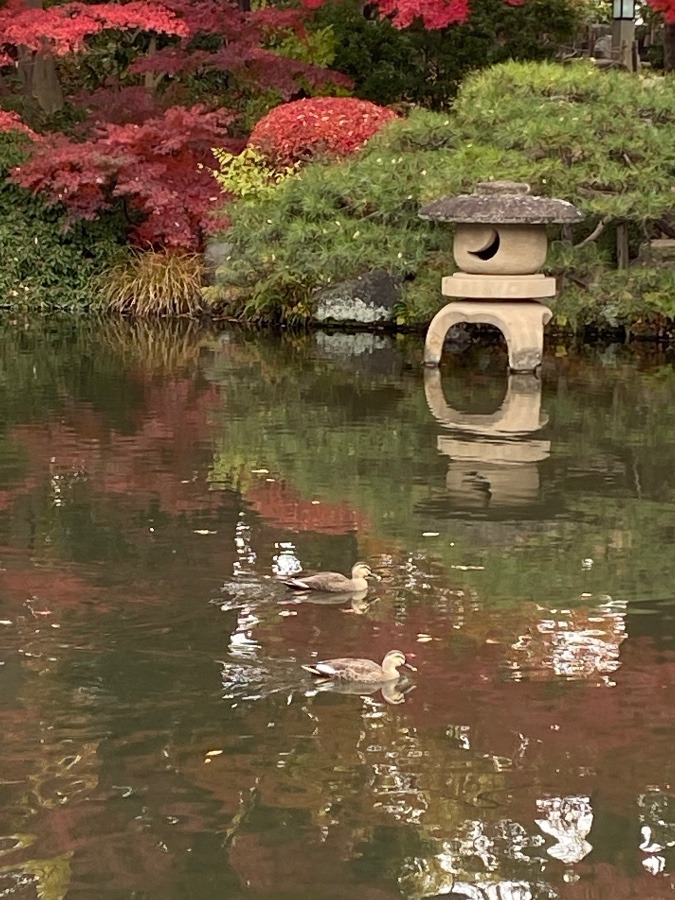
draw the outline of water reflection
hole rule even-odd
[[[675,652],[672,626],[675,374],[668,359],[555,357],[541,383],[511,380],[506,397],[493,378],[470,367],[448,382],[462,412],[450,409],[437,381],[420,385],[420,346],[383,337],[357,344],[356,369],[347,337],[176,334],[153,347],[151,329],[102,331],[7,331],[2,346],[0,396],[0,887],[10,897],[126,897],[400,899],[445,895],[482,900],[603,900],[607,897],[671,898],[674,872],[673,763]],[[416,653],[414,683],[345,691],[308,683],[301,662],[340,655],[381,658],[392,645]],[[345,571],[358,558],[377,560],[383,579],[368,598],[291,598],[280,581],[301,569]],[[448,468],[453,516],[435,501]],[[438,457],[435,428],[456,448]]]
[[[548,417],[541,409],[542,383],[535,375],[509,374],[507,381],[506,395],[498,410],[491,414],[458,411],[446,402],[439,369],[424,370],[425,397],[430,410],[437,421],[450,431],[450,435],[440,435],[437,440],[438,451],[450,458],[446,479],[447,492],[456,509],[506,509],[527,507],[538,503],[540,496],[540,482],[539,463],[550,455],[551,441],[529,437],[547,425]]]

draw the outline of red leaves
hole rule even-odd
[[[97,34],[106,29],[139,29],[171,35],[187,36],[187,26],[163,4],[137,0],[123,4],[89,4],[74,2],[48,8],[28,7],[15,0],[0,10],[0,42],[6,46],[25,46],[35,51],[48,50],[56,55],[63,55],[81,50],[87,37]]]
[[[405,28],[411,25],[416,19],[420,20],[427,29],[439,29],[454,24],[461,24],[466,22],[470,15],[470,0],[374,0],[375,5],[379,8],[381,14],[391,18],[394,25],[398,28]],[[303,6],[307,9],[318,9],[326,0],[301,0]],[[528,0],[504,0],[508,5],[515,6],[521,5]],[[650,0],[650,2],[659,2],[672,3],[674,0]]]
[[[322,154],[342,156],[355,152],[388,121],[396,117],[394,111],[354,98],[320,97],[300,100],[278,106],[257,123],[252,132],[249,143],[261,151],[276,165],[285,166],[310,159]]]
[[[675,23],[675,0],[648,0],[650,7],[655,11],[663,14],[665,22],[670,24]]]
[[[131,235],[136,243],[158,247],[174,247],[192,250],[201,250],[204,236],[211,226],[211,212],[223,198],[209,170],[200,166],[213,164],[211,146],[223,146],[235,151],[239,149],[227,135],[227,128],[234,116],[227,110],[208,112],[201,105],[189,109],[175,107],[141,125],[107,125],[96,140],[84,144],[71,142],[63,138],[53,140],[35,154],[29,162],[15,170],[12,177],[21,186],[44,194],[54,203],[63,203],[73,219],[92,219],[112,205],[115,198],[122,198],[140,221]]]
[[[42,138],[26,125],[22,121],[20,117],[16,112],[0,110],[0,132],[11,131],[17,131],[26,135],[36,142]]]

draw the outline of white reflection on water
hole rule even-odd
[[[643,854],[642,865],[651,875],[671,875],[667,861],[671,855],[665,853],[675,847],[675,797],[662,792],[656,788],[638,796],[638,804],[640,808],[641,840],[639,847]]]
[[[275,549],[279,550],[273,557],[273,561],[272,568],[274,575],[280,578],[288,578],[296,575],[302,571],[303,567],[295,552],[295,547],[293,543],[289,541],[275,543]]]
[[[555,838],[556,843],[547,849],[548,855],[569,864],[579,862],[592,851],[592,845],[584,839],[590,832],[593,821],[593,813],[589,797],[581,796],[540,799],[536,801],[537,811],[545,817],[534,820],[542,832]]]
[[[608,597],[596,607],[555,610],[550,610],[548,617],[542,619],[526,634],[521,635],[512,648],[516,653],[508,663],[513,679],[517,680],[526,674],[530,678],[547,678],[552,674],[574,680],[597,680],[609,686],[615,684],[609,676],[619,668],[619,649],[626,636],[625,629],[626,601],[615,601]]]
[[[244,513],[240,513],[240,517],[235,529],[235,546],[237,557],[233,564],[233,574],[236,575],[253,573],[255,570],[255,564],[257,557],[256,553],[251,544],[251,528],[246,523],[243,518]]]
[[[407,896],[419,898],[437,897],[445,894],[475,900],[554,900],[558,895],[552,887],[538,878],[543,862],[533,850],[544,842],[539,835],[530,835],[521,824],[504,818],[490,826],[478,820],[466,820],[458,826],[455,839],[438,842],[436,852],[433,856],[408,859],[401,872],[399,883]],[[516,878],[498,870],[505,864],[528,864],[534,867],[533,879]]]

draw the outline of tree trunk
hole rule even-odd
[[[25,47],[19,47],[19,54],[18,67],[23,85],[23,90],[26,95],[36,100],[39,105],[44,112],[51,114],[63,108],[64,100],[61,86],[56,69],[55,60],[51,54],[33,51]],[[26,5],[31,8],[43,9],[43,0],[26,0]]]
[[[664,67],[667,72],[675,72],[675,22],[664,24]]]
[[[36,53],[22,46],[19,50],[18,67],[23,84],[24,94],[36,100],[42,110],[49,115],[63,108],[64,104],[63,94],[55,65],[54,57],[43,53]]]

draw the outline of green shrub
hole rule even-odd
[[[111,216],[92,222],[82,223],[66,229],[66,219],[62,212],[6,181],[7,172],[26,157],[26,140],[15,132],[1,132],[0,137],[0,245],[4,249],[0,271],[0,307],[14,310],[63,309],[74,311],[86,309],[100,302],[94,284],[95,274],[111,262],[119,252],[116,223]]]
[[[441,196],[471,191],[478,181],[496,178],[530,182],[535,192],[573,201],[588,214],[586,220],[574,228],[574,243],[579,243],[598,229],[599,239],[575,251],[556,249],[549,262],[552,272],[574,276],[576,288],[598,292],[602,274],[615,264],[615,225],[628,221],[634,247],[654,233],[655,223],[673,211],[672,177],[675,170],[675,111],[672,80],[597,69],[588,64],[508,63],[466,78],[452,113],[440,114],[413,108],[408,118],[388,123],[357,156],[338,164],[312,164],[265,196],[241,200],[228,209],[233,224],[226,238],[233,245],[229,263],[219,273],[218,293],[229,314],[276,320],[307,318],[312,312],[312,292],[319,287],[379,267],[404,278],[404,298],[400,313],[401,322],[426,322],[440,305],[439,277],[454,270],[450,250],[452,229],[419,220],[419,206]],[[638,297],[644,288],[654,301],[668,288],[666,275],[647,285],[650,276],[642,272],[631,289]],[[619,272],[612,285],[629,277]],[[559,229],[551,227],[551,238],[559,237]]]
[[[523,60],[552,58],[559,44],[572,44],[581,22],[584,7],[571,0],[531,0],[519,7],[510,6],[502,0],[471,0],[471,18],[466,25],[426,31],[420,24],[398,31],[387,18],[368,18],[362,13],[362,3],[342,1],[323,5],[316,13],[316,28],[330,26],[334,40],[334,57],[330,65],[353,79],[357,96],[383,105],[406,101],[437,109],[448,108],[467,72],[510,59]]]

